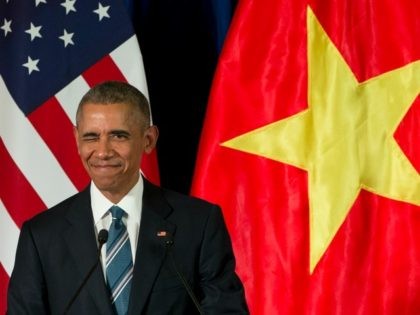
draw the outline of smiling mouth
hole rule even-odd
[[[122,165],[118,164],[92,164],[89,166],[93,169],[101,170],[102,169],[113,169],[118,168]]]

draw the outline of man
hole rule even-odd
[[[79,153],[85,168],[92,180],[88,188],[26,222],[22,227],[13,271],[8,292],[8,314],[134,314],[195,314],[201,312],[205,314],[248,314],[242,284],[234,272],[235,264],[229,237],[219,207],[197,199],[159,188],[142,177],[139,170],[142,154],[152,152],[158,137],[158,129],[151,125],[149,108],[146,98],[134,87],[122,82],[106,82],[92,88],[81,100],[76,116],[76,126],[74,130]],[[109,230],[109,237],[102,249],[100,264],[95,268],[80,292],[76,293],[98,258],[98,233],[103,229]]]

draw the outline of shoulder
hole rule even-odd
[[[179,211],[206,213],[206,212],[219,211],[220,207],[217,205],[208,201],[195,197],[174,191],[174,190],[163,188],[155,185],[145,180],[144,191],[144,195],[146,199],[153,200],[159,200],[165,203],[174,210]]]
[[[215,208],[219,208],[219,206],[202,199],[195,197],[176,192],[176,191],[166,189],[162,189],[163,194],[168,202],[169,202],[174,205],[176,205],[185,206],[186,208],[203,209],[201,210],[206,209],[210,211],[210,210]]]
[[[83,204],[90,203],[90,198],[89,189],[87,188],[82,191],[71,196],[57,204],[41,212],[25,222],[24,225],[26,227],[30,227],[31,230],[49,230],[58,229],[62,228],[63,223],[66,217],[71,213],[72,209],[76,208],[78,204]]]
[[[145,180],[144,193],[144,197],[143,201],[145,205],[151,206],[151,209],[168,220],[176,224],[189,225],[195,226],[195,228],[205,228],[209,222],[214,221],[218,222],[223,221],[223,218],[221,210],[219,206],[215,204],[202,199],[191,196],[167,189],[156,186]]]

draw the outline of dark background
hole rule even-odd
[[[213,76],[222,44],[237,2],[233,0],[134,0],[128,5],[131,13],[134,26],[140,43],[148,86],[154,124],[158,126],[160,133],[157,148],[161,186],[185,193],[189,193],[200,135]]]

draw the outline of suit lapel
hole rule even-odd
[[[64,231],[64,239],[69,250],[70,256],[75,263],[79,272],[78,276],[81,282],[96,261],[98,252],[94,230],[93,216],[90,204],[90,193],[88,188],[79,194],[74,203],[69,210],[66,218],[70,224],[69,228]],[[98,309],[100,314],[109,315],[113,314],[107,288],[105,283],[101,264],[99,264],[86,284],[84,289],[88,290]]]
[[[176,227],[165,219],[172,210],[166,202],[159,188],[144,180],[144,186],[142,214],[140,228],[139,238],[136,252],[136,256],[131,293],[129,309],[129,315],[141,314],[146,304],[154,283],[165,257],[165,253],[164,238],[158,236],[158,232],[162,231],[166,231],[168,235],[173,235],[175,231]]]

